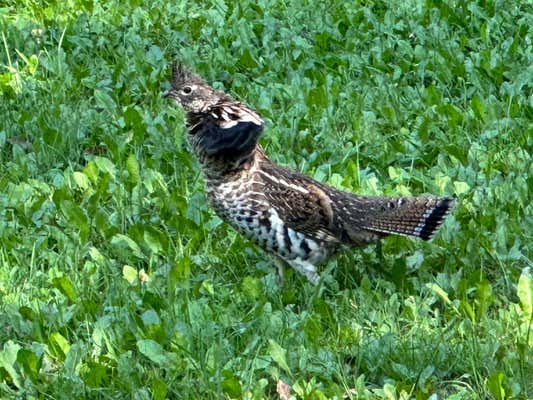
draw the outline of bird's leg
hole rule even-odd
[[[283,287],[284,283],[284,279],[285,267],[286,264],[284,260],[274,255],[273,259],[277,269],[276,277],[276,281],[279,287]]]
[[[376,253],[381,265],[384,265],[385,263],[385,258],[383,253],[382,242],[380,241],[379,240],[376,244]]]
[[[320,276],[317,272],[315,265],[298,257],[291,260],[287,260],[287,264],[289,264],[292,268],[306,277],[312,284],[316,286],[320,280]]]
[[[313,287],[309,288],[310,292],[310,296],[307,296],[306,300],[307,308],[312,310],[315,306],[316,298],[321,298],[325,290],[326,290],[325,281],[328,276],[325,272],[320,275],[317,275],[316,281],[311,283],[313,283]]]
[[[294,260],[286,261],[279,257],[275,256],[273,257],[277,268],[277,282],[280,287],[282,287],[284,283],[284,278],[285,268],[287,264],[303,275],[307,278],[309,282],[316,286],[320,283],[320,275],[316,272],[316,268],[313,264],[303,261],[294,262]]]

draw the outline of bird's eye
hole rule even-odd
[[[187,95],[192,93],[192,88],[189,86],[185,86],[184,88],[183,86],[182,93]]]

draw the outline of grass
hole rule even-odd
[[[42,0],[4,0],[0,14],[0,399],[75,399],[279,398],[275,387],[279,379],[290,385],[294,398],[421,399],[533,398],[532,266],[533,110],[533,8],[529,2],[475,1],[470,2],[408,1],[309,2],[272,0],[233,2]],[[170,62],[176,58],[255,108],[267,119],[269,128],[261,141],[272,158],[329,184],[359,193],[456,195],[461,203],[434,241],[427,243],[392,237],[380,245],[349,253],[329,262],[322,295],[299,276],[289,276],[283,289],[276,286],[274,268],[262,253],[220,221],[207,207],[197,166],[184,143],[184,115],[160,96],[168,86]]]

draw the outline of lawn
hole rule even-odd
[[[295,399],[533,399],[533,155],[533,3],[484,0],[465,2],[422,0],[312,2],[308,0],[183,1],[2,0],[0,8],[0,399],[279,399],[277,384],[284,381]],[[273,160],[339,188],[363,194],[457,196],[459,205],[432,243],[396,237],[362,250],[345,253],[325,266],[321,290],[291,272],[279,288],[271,260],[220,220],[207,206],[201,173],[185,142],[184,113],[161,95],[169,87],[170,63],[176,59],[259,111],[268,123],[261,143]]]

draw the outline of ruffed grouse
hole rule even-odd
[[[270,253],[275,255],[304,275],[315,285],[318,281],[317,266],[325,261],[344,247],[358,247],[367,245],[391,234],[414,236],[426,240],[430,240],[456,203],[450,198],[360,196],[333,188],[294,171],[281,167],[269,160],[257,141],[263,130],[263,120],[256,112],[223,92],[214,90],[201,78],[184,67],[173,64],[171,88],[166,94],[187,111],[188,140],[203,169],[208,199],[217,214],[242,234]]]

